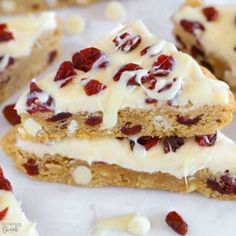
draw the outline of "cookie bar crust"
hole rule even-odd
[[[85,161],[77,159],[72,159],[65,156],[57,155],[52,155],[46,154],[42,157],[38,157],[34,154],[23,151],[15,146],[16,138],[16,129],[13,129],[2,139],[1,144],[5,152],[12,158],[17,169],[37,180],[40,180],[50,182],[56,182],[75,186],[98,187],[110,186],[146,189],[156,189],[182,193],[197,192],[210,198],[215,198],[221,200],[236,200],[236,194],[233,193],[227,194],[214,190],[208,186],[207,181],[210,179],[217,179],[218,177],[213,175],[208,169],[199,170],[195,175],[180,179],[170,174],[160,172],[152,173],[140,172],[124,168],[114,164],[113,165],[102,162],[95,162],[90,165]],[[86,178],[87,181],[78,182],[73,174],[77,168],[81,168],[81,167],[86,169],[91,174],[90,178]],[[30,164],[31,170],[25,167],[26,162]]]

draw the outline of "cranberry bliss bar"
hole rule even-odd
[[[22,211],[20,204],[15,198],[12,192],[12,188],[11,184],[4,176],[1,167],[0,168],[0,229],[1,235],[22,236],[36,236],[40,235],[37,232],[35,227],[36,225],[35,223],[31,223],[26,217],[24,213]]]
[[[60,50],[60,31],[58,27],[57,19],[55,13],[47,12],[48,13],[43,13],[37,16],[20,16],[11,18],[1,19],[0,24],[0,102],[12,95],[29,81],[33,77],[45,69],[57,56]]]
[[[125,26],[92,45],[75,53],[70,61],[63,61],[57,71],[47,76],[43,80],[37,81],[33,80],[20,98],[16,106],[17,111],[21,118],[25,138],[35,138],[43,140],[58,139],[68,136],[79,137],[103,136],[124,137],[128,135],[149,135],[161,137],[175,135],[183,137],[191,137],[195,135],[212,134],[218,129],[230,123],[232,119],[232,113],[235,109],[235,100],[227,85],[223,82],[218,80],[206,69],[201,67],[188,55],[177,50],[173,44],[158,39],[152,35],[142,23],[138,21]]]
[[[200,192],[208,196],[225,199],[235,197],[235,187],[233,173],[236,165],[235,152],[236,145],[222,134],[216,130],[230,123],[235,106],[234,98],[227,85],[223,82],[215,79],[207,69],[201,68],[190,56],[179,51],[170,43],[158,39],[151,34],[142,23],[138,21],[122,27],[88,48],[79,51],[74,54],[71,61],[62,62],[58,70],[40,81],[32,80],[28,88],[19,99],[16,106],[17,111],[21,118],[22,123],[14,128],[3,138],[2,143],[4,149],[13,159],[17,168],[38,179],[77,185],[96,186],[120,186],[144,188],[154,188],[180,192],[195,191]],[[232,189],[228,191],[225,179],[231,183]]]
[[[235,90],[236,88],[236,29],[235,31],[236,23],[235,19],[236,13],[236,5],[214,5],[207,6],[203,4],[203,1],[197,0],[190,0],[180,8],[173,18],[174,26],[174,33],[180,49],[191,54],[195,58],[204,66],[208,67],[217,77],[224,80]]]
[[[198,192],[206,196],[221,199],[236,199],[236,181],[235,177],[236,169],[236,144],[219,132],[211,135],[197,136],[193,138],[168,137],[161,139],[157,137],[147,136],[140,137],[134,136],[126,138],[101,137],[97,138],[65,138],[59,141],[39,142],[22,139],[18,132],[19,127],[15,126],[5,137],[2,144],[5,150],[14,161],[17,168],[33,178],[46,181],[57,182],[74,185],[94,187],[113,186],[160,189],[164,190],[180,192]]]

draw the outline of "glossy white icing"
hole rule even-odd
[[[236,52],[234,48],[236,47],[236,35],[235,26],[236,28],[235,20],[236,8],[236,4],[233,5],[213,5],[218,12],[218,16],[216,20],[212,21],[208,21],[202,12],[203,7],[198,7],[184,6],[178,11],[174,17],[174,20],[176,23],[183,19],[185,19],[202,23],[205,29],[204,31],[201,30],[196,33],[199,40],[207,55],[213,55],[217,58],[224,61],[229,66],[229,70],[225,70],[225,78],[227,82],[231,85],[236,86]]]
[[[14,58],[18,58],[30,55],[32,47],[36,43],[38,38],[45,32],[50,31],[56,29],[57,25],[56,18],[56,14],[53,12],[46,12],[39,15],[18,16],[9,18],[1,18],[0,23],[6,23],[8,27],[7,30],[13,33],[14,39],[9,41],[0,43],[0,55],[5,55],[10,56]]]
[[[209,104],[229,104],[229,90],[227,85],[223,82],[205,76],[198,64],[188,55],[178,51],[173,44],[158,39],[151,34],[142,22],[138,21],[129,24],[115,31],[93,45],[105,52],[109,60],[109,66],[102,69],[94,69],[87,72],[77,71],[77,76],[68,84],[64,88],[59,88],[58,84],[54,81],[55,73],[49,75],[43,80],[37,82],[39,87],[45,91],[53,97],[55,102],[55,113],[66,111],[73,113],[86,111],[91,113],[99,111],[103,111],[103,128],[110,128],[116,125],[118,111],[127,107],[136,108],[150,109],[150,106],[144,102],[147,97],[160,100],[155,106],[163,106],[169,100],[174,98],[176,106],[184,106],[189,103],[194,104],[190,109]],[[154,90],[147,89],[142,83],[141,78],[148,73],[157,57],[157,53],[171,55],[175,58],[173,68],[167,76],[159,77]],[[142,42],[137,48],[129,52],[119,51],[112,41],[115,37],[120,35],[125,32],[129,32],[132,35],[139,34],[142,38]],[[91,96],[87,96],[83,87],[86,80],[80,81],[85,78],[96,79],[108,87],[95,95]],[[121,67],[129,63],[134,63],[140,65],[143,69],[135,71],[126,71],[122,73],[119,81],[114,81],[113,77]],[[26,98],[29,91],[26,91],[20,98],[16,107],[19,114],[26,112]],[[136,76],[136,82],[142,86],[127,86],[127,82],[132,76]],[[152,46],[145,55],[140,56],[140,50]],[[168,84],[172,84],[166,89],[162,89]],[[102,57],[94,64],[99,64]]]
[[[168,173],[179,178],[187,177],[194,175],[197,171],[205,168],[209,168],[214,173],[222,172],[228,169],[229,170],[236,171],[236,161],[235,157],[236,151],[236,144],[231,140],[224,136],[222,133],[218,132],[217,140],[214,146],[210,147],[201,147],[195,142],[193,138],[185,138],[185,144],[174,152],[164,153],[163,149],[163,145],[159,143],[148,151],[141,145],[136,143],[132,152],[128,140],[120,140],[110,137],[87,139],[66,138],[62,140],[43,144],[24,140],[18,138],[16,144],[17,147],[23,150],[41,157],[45,154],[59,154],[70,158],[79,159],[86,161],[90,164],[97,161],[112,164],[116,164],[124,168],[151,173],[160,171],[164,173]],[[136,141],[136,137],[131,138]]]

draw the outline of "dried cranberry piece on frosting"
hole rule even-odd
[[[138,70],[143,69],[142,67],[137,64],[131,63],[129,63],[123,66],[117,71],[113,77],[114,82],[115,81],[119,81],[120,79],[120,78],[124,72],[130,71],[134,71]],[[136,81],[136,79],[135,81],[137,75],[135,75],[137,74],[133,75],[128,79],[127,84],[128,85],[139,85]]]
[[[175,211],[172,211],[168,213],[165,220],[169,227],[170,227],[177,233],[181,235],[186,235],[188,230],[188,226],[187,224],[179,214]]]
[[[152,74],[156,76],[162,77],[163,76],[167,76],[171,71],[173,67],[175,61],[173,56],[171,55],[169,55],[161,54],[156,60],[153,64],[152,68],[150,72]]]
[[[174,152],[178,149],[183,145],[184,145],[184,139],[181,137],[173,136],[168,137],[164,138],[163,142],[164,148],[164,152],[167,153],[171,151]]]
[[[150,98],[146,98],[145,101],[145,103],[150,104],[156,104],[158,102],[157,99]]]
[[[185,125],[188,125],[189,126],[197,124],[201,119],[201,115],[194,118],[190,118],[186,116],[183,116],[177,115],[176,119],[178,123]]]
[[[7,25],[5,23],[1,23],[3,24],[0,24],[0,42],[6,42],[14,39],[12,32],[7,31]]]
[[[127,52],[131,51],[136,48],[137,48],[140,43],[141,43],[142,39],[143,38],[139,35],[135,34],[131,34],[127,32],[124,33],[118,36],[113,39],[113,42],[117,48],[118,49],[123,50],[121,51]]]
[[[136,143],[132,140],[129,140],[129,143],[131,151],[133,151],[135,144]]]
[[[126,135],[133,135],[138,133],[142,130],[142,126],[140,125],[132,125],[132,123],[131,122],[126,122],[123,126],[122,125],[121,132]]]
[[[6,216],[8,212],[8,207],[4,208],[4,209],[0,211],[0,220],[3,220]]]
[[[144,76],[141,78],[141,83],[148,89],[153,90],[155,88],[157,81],[156,77],[152,74],[148,74],[150,75]]]
[[[75,53],[72,58],[72,61],[75,68],[82,71],[87,72],[93,69],[104,68],[108,66],[109,62],[108,58],[104,52],[96,48],[92,47],[88,48],[87,48]]]
[[[60,81],[60,88],[64,87],[66,85],[73,79],[76,74],[73,64],[69,61],[64,61],[64,62],[60,64],[59,68],[54,79],[54,81]]]
[[[182,19],[180,22],[180,24],[185,31],[191,34],[194,34],[196,30],[200,30],[204,31],[205,29],[206,28],[202,25],[203,24],[197,21],[191,21],[186,19]]]
[[[41,89],[38,86],[34,80],[30,82],[30,93],[28,94],[26,103],[27,107],[27,112],[31,114],[33,114],[39,112],[43,113],[47,112],[51,112],[54,110],[52,109],[54,104],[53,98]]]
[[[217,137],[217,133],[209,135],[207,135],[195,136],[195,141],[201,146],[213,146],[215,144]]]
[[[10,181],[3,176],[0,176],[0,190],[11,191],[12,191],[12,187]]]
[[[218,12],[216,8],[211,6],[210,7],[206,7],[202,9],[202,11],[207,20],[207,21],[211,22],[217,20],[218,16]]]
[[[33,176],[35,176],[39,174],[39,169],[38,165],[34,159],[30,159],[25,163],[24,162],[23,166],[25,169],[28,175]]]
[[[4,117],[5,117],[10,124],[15,125],[19,124],[21,121],[21,119],[19,115],[18,115],[16,110],[14,109],[15,105],[16,104],[12,104],[5,106],[3,110]]]
[[[147,136],[143,136],[139,138],[138,137],[137,141],[140,145],[144,146],[147,151],[153,147],[159,142],[159,138],[157,137]]]
[[[67,119],[72,116],[72,114],[68,112],[61,112],[57,114],[52,116],[53,117],[48,118],[47,121],[54,122],[55,122]]]
[[[93,79],[91,80],[84,86],[84,90],[87,95],[90,96],[98,94],[99,92],[107,88],[107,86],[96,80]]]
[[[103,116],[100,114],[92,114],[88,116],[85,121],[85,124],[91,126],[95,126],[101,124],[103,120]]]

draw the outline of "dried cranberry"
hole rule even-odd
[[[4,174],[2,169],[0,165],[0,177],[3,177]]]
[[[196,46],[194,44],[191,48],[191,54],[194,58],[203,57],[204,58],[205,57],[205,53],[200,49]]]
[[[3,23],[4,24],[0,24],[0,42],[6,42],[14,39],[12,32],[7,31],[7,25]]]
[[[127,64],[121,67],[116,73],[113,77],[114,82],[115,81],[119,81],[121,76],[123,72],[130,71],[134,71],[142,69],[142,67],[138,65],[133,63],[128,63],[130,64]],[[130,77],[127,83],[127,85],[138,85],[138,84],[135,79],[136,79],[136,75],[134,75]]]
[[[98,125],[102,123],[103,119],[102,115],[98,114],[93,114],[91,115],[90,115],[86,118],[85,123],[85,124],[90,126],[94,126]]]
[[[34,159],[29,159],[25,164],[24,162],[23,166],[26,170],[28,175],[35,176],[39,174],[39,169],[38,165]]]
[[[142,86],[143,85],[148,89],[153,90],[155,88],[157,81],[156,77],[152,74],[150,74],[146,76],[143,76],[141,79]]]
[[[173,84],[172,82],[169,82],[167,83],[161,88],[156,92],[159,93],[160,93],[165,91],[171,88]],[[174,81],[175,83],[176,79],[175,77],[173,81]]]
[[[52,109],[54,102],[52,97],[48,95],[48,94],[38,87],[35,81],[32,81],[30,84],[30,93],[28,94],[26,103],[27,107],[27,112],[31,114],[39,112],[45,113],[43,112],[50,112],[54,111]],[[43,99],[39,99],[42,97],[43,97]],[[43,95],[43,96],[40,95],[44,94]],[[46,97],[47,99],[44,98]]]
[[[107,88],[107,86],[103,84],[96,80],[93,79],[91,80],[84,86],[84,90],[87,95],[90,96],[97,94],[101,91]]]
[[[138,137],[137,141],[140,145],[144,146],[146,150],[148,150],[155,146],[159,141],[159,138],[157,137],[147,136],[143,136],[139,138]]]
[[[177,115],[176,119],[178,123],[185,125],[188,125],[189,126],[197,124],[201,119],[201,115],[200,115],[196,117],[191,119],[191,118],[184,116]]]
[[[169,55],[161,54],[156,60],[153,65],[152,69],[151,70],[151,74],[155,75],[156,76],[167,76],[169,74],[173,67],[174,63],[174,57],[171,55]]]
[[[73,64],[69,61],[64,61],[59,67],[59,68],[56,75],[54,79],[54,81],[61,81],[60,86],[61,89],[63,87],[71,81],[76,74]]]
[[[175,38],[178,43],[181,47],[182,49],[186,49],[186,44],[185,43],[179,35],[175,35]]]
[[[56,58],[58,54],[57,50],[54,50],[50,52],[48,56],[48,63],[52,63]]]
[[[181,235],[186,235],[188,230],[188,226],[187,224],[179,214],[175,211],[172,211],[168,213],[165,220],[169,227],[170,227],[177,233]]]
[[[126,135],[133,135],[138,133],[142,130],[142,126],[140,125],[133,125],[133,127],[131,122],[128,122],[124,124],[121,129],[121,132]]]
[[[192,21],[185,19],[184,19],[180,21],[180,24],[186,32],[193,34],[195,33],[195,30],[200,30],[204,31],[205,29],[204,27],[200,22],[196,21]]]
[[[10,181],[5,178],[6,177],[0,176],[0,189],[3,190],[8,191],[12,191],[12,187]]]
[[[113,39],[113,41],[116,47],[121,50],[125,52],[129,52],[138,47],[138,46],[141,42],[142,41],[142,37],[140,35],[132,34],[134,35],[127,33],[129,32],[126,32],[122,34]]]
[[[141,51],[140,52],[141,57],[142,56],[146,54],[147,54],[147,53],[150,48],[150,46],[149,46],[145,48]]]
[[[3,110],[4,117],[5,117],[10,124],[15,125],[19,124],[21,121],[21,119],[19,115],[18,115],[16,110],[14,109],[15,105],[16,104],[12,104],[5,106]]]
[[[7,207],[1,211],[0,212],[0,220],[3,220],[6,216],[8,212],[8,207]]]
[[[156,99],[150,98],[146,98],[145,101],[147,104],[156,104],[158,101]]]
[[[183,145],[184,145],[184,139],[181,137],[173,136],[169,136],[171,137],[167,137],[163,139],[164,151],[166,153],[170,152],[170,151],[174,152],[178,149]]]
[[[213,190],[217,191],[222,194],[231,194],[236,193],[236,186],[235,181],[232,177],[227,174],[220,176],[220,178],[218,181],[215,179],[208,179],[207,182],[207,186]]]
[[[7,24],[5,23],[0,23],[0,31],[2,31],[6,29],[7,28]]]
[[[202,9],[202,11],[208,22],[209,21],[215,21],[218,17],[218,12],[215,7],[206,7]]]
[[[73,63],[75,68],[83,71],[86,72],[90,71],[91,69],[104,68],[108,66],[109,62],[108,58],[104,52],[96,48],[92,47],[81,50],[73,55],[72,60]]]
[[[72,114],[68,112],[63,112],[59,113],[55,115],[54,115],[51,117],[46,120],[50,122],[55,122],[59,121],[64,120],[72,116]]]
[[[201,146],[213,146],[215,144],[217,137],[217,133],[209,135],[207,135],[195,136],[195,141]]]

